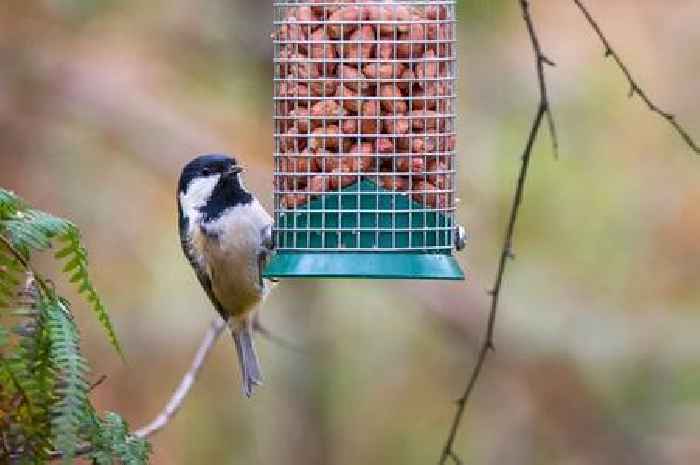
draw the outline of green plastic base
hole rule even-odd
[[[274,255],[263,276],[270,278],[343,278],[464,280],[464,275],[452,254],[452,236],[454,225],[451,217],[426,208],[403,193],[386,191],[370,181],[365,179],[338,192],[328,192],[295,211],[278,214],[276,218],[278,253]]]
[[[437,211],[431,211],[404,193],[387,191],[367,179],[336,192],[328,192],[295,211],[278,214],[276,218],[277,233],[276,242],[280,250],[298,253],[310,251],[305,249],[327,249],[336,251],[340,248],[350,251],[354,249],[384,249],[376,252],[395,253],[400,251],[391,249],[413,249],[410,253],[444,253],[452,247],[452,233],[454,226],[452,218]]]
[[[420,279],[443,280],[464,280],[465,277],[455,258],[447,254],[423,253],[378,253],[356,252],[280,252],[273,256],[264,273],[265,278],[354,278],[377,279]]]

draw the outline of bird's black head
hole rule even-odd
[[[190,161],[183,169],[180,177],[178,189],[178,193],[184,193],[193,180],[200,178],[206,178],[212,176],[221,176],[222,174],[231,172],[240,173],[242,170],[235,159],[225,155],[213,154],[200,156]]]
[[[224,155],[213,154],[200,156],[192,160],[183,168],[178,185],[178,204],[182,222],[184,214],[188,216],[192,214],[188,209],[197,209],[203,222],[218,218],[226,209],[251,202],[253,197],[244,187],[240,179],[240,174],[243,170],[234,158]]]

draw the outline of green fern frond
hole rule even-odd
[[[129,433],[127,423],[117,414],[109,411],[105,416],[104,420],[100,421],[92,440],[93,448],[90,457],[96,465],[114,465],[114,459],[118,459],[118,463],[126,465],[145,465],[149,464],[150,445],[145,439],[139,438]]]
[[[86,379],[89,369],[86,361],[80,351],[80,338],[66,302],[55,297],[41,303],[42,316],[45,320],[45,326],[48,332],[50,343],[50,359],[57,376],[56,386],[54,392],[56,399],[51,407],[51,422],[54,445],[63,455],[64,463],[68,464],[72,463],[80,438],[81,421],[85,410],[91,408],[88,400],[89,384]]]
[[[42,356],[37,355],[34,349],[40,346],[39,342],[40,334],[33,337],[24,337],[16,352],[5,358],[0,357],[0,385],[4,386],[0,393],[0,403],[3,403],[3,396],[7,399],[11,399],[11,410],[6,412],[7,418],[14,427],[5,439],[10,444],[10,450],[23,450],[22,457],[18,463],[41,463],[48,458],[47,451],[51,449],[51,425],[49,416],[50,404],[52,400],[53,371],[42,369]]]
[[[27,208],[22,200],[12,192],[0,188],[0,219],[10,218],[16,211]]]
[[[20,274],[23,270],[21,266],[5,247],[4,244],[0,244],[0,308],[8,307],[14,302],[20,281]]]
[[[55,258],[68,260],[63,270],[69,277],[70,282],[78,285],[78,293],[83,295],[101,324],[110,342],[123,359],[123,352],[106,309],[91,281],[88,271],[88,262],[87,253],[82,244],[79,229],[70,222],[41,211],[29,208],[22,200],[13,193],[0,188],[0,232],[11,242],[12,246],[28,260],[32,251],[42,251],[51,247],[53,239],[57,239],[67,244],[55,254]],[[7,306],[10,295],[15,288],[0,276],[0,306]],[[0,246],[0,272],[4,262],[12,262],[14,258],[9,255],[4,255]]]
[[[62,271],[70,275],[70,282],[78,285],[78,292],[84,296],[104,329],[111,343],[120,355],[123,357],[123,352],[106,309],[104,305],[92,283],[88,273],[88,259],[86,250],[81,243],[80,232],[75,226],[71,225],[66,232],[60,236],[60,240],[67,243],[65,247],[57,252],[54,256],[58,259],[65,259],[67,262]]]

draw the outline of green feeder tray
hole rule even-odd
[[[455,226],[451,217],[440,212],[427,209],[404,193],[387,191],[366,179],[337,192],[326,193],[294,211],[278,213],[276,220],[277,251],[263,273],[265,278],[345,278],[465,280],[464,275],[452,253]]]

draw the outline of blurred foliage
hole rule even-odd
[[[89,447],[87,455],[100,465],[111,464],[115,458],[123,463],[135,465],[147,463],[149,446],[145,441],[128,434],[124,421],[118,415],[109,413],[103,420],[98,417],[89,399],[88,364],[81,351],[79,333],[68,301],[57,294],[48,280],[37,274],[31,265],[32,253],[48,250],[56,240],[68,244],[55,254],[55,258],[69,260],[63,271],[74,282],[80,285],[79,293],[85,293],[115,348],[120,350],[108,316],[87,274],[87,257],[76,227],[69,222],[31,208],[10,192],[0,189],[0,320],[0,430],[2,434],[0,464],[44,464],[58,452],[65,464],[73,463],[79,449]],[[5,321],[15,323],[12,330]]]
[[[627,86],[571,2],[532,1],[532,10],[545,54],[558,64],[549,71],[550,96],[559,130],[561,158],[554,160],[545,130],[537,144],[514,245],[517,258],[507,270],[496,334],[496,351],[475,391],[457,447],[468,464],[687,464],[700,462],[700,383],[697,378],[700,316],[700,203],[699,162],[662,120],[648,112],[639,100],[626,98]],[[167,1],[9,0],[0,9],[0,184],[18,192],[32,204],[75,221],[91,254],[92,276],[109,308],[129,362],[125,366],[103,341],[101,327],[81,305],[72,309],[81,326],[82,346],[109,380],[90,395],[98,410],[117,410],[133,425],[145,424],[158,412],[187,367],[213,313],[178,247],[175,184],[183,163],[202,152],[230,152],[247,165],[246,183],[270,207],[272,175],[271,3],[248,0]],[[178,417],[152,441],[154,464],[226,463],[347,464],[423,464],[436,461],[481,335],[492,283],[522,147],[537,100],[533,58],[516,0],[459,0],[459,219],[469,230],[468,248],[458,256],[469,277],[465,284],[322,281],[285,281],[275,288],[261,314],[264,324],[301,347],[301,354],[259,341],[265,385],[250,403],[240,399],[232,342],[222,338]],[[668,2],[587,0],[587,4],[647,93],[700,138],[700,101],[695,77],[700,71],[700,3],[694,0]],[[38,268],[52,271],[53,263],[40,255],[35,257]],[[59,292],[75,301],[75,291],[59,280]]]

